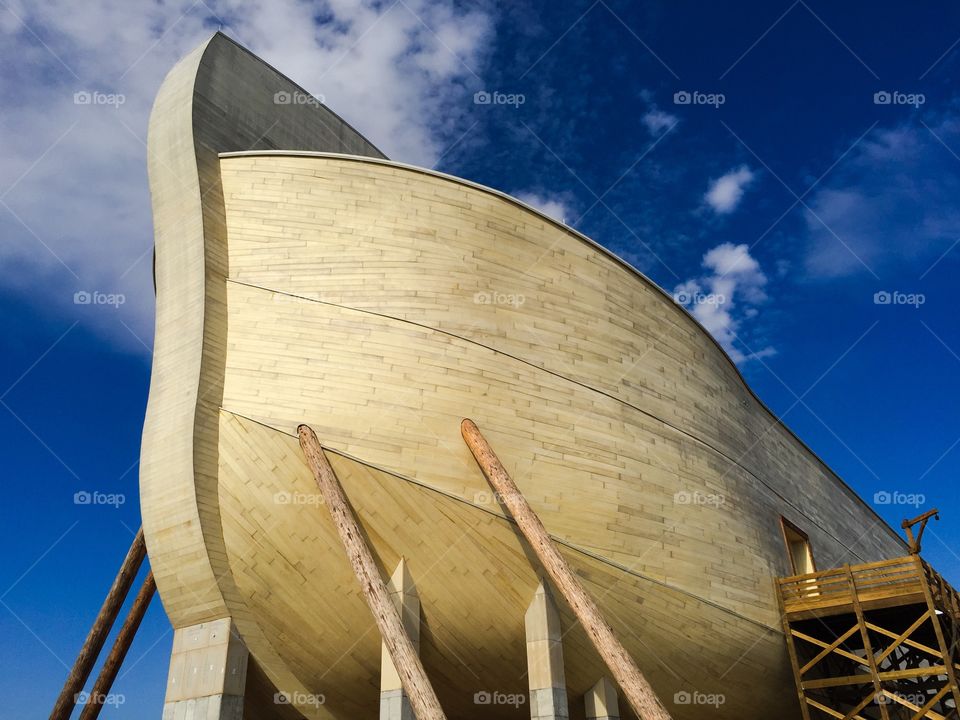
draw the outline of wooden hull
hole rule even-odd
[[[224,128],[221,87],[257,98],[279,78],[218,36],[195,59],[182,62],[163,86],[151,123],[151,174],[157,236],[158,323],[155,368],[145,431],[141,478],[145,533],[160,593],[175,628],[228,616],[234,619],[268,687],[324,695],[324,704],[298,707],[306,716],[349,718],[376,713],[381,641],[296,443],[297,424],[311,424],[325,446],[386,576],[405,557],[422,602],[424,664],[450,717],[523,717],[527,707],[475,705],[476,692],[526,693],[523,617],[542,571],[487,486],[458,432],[462,417],[474,418],[675,718],[745,718],[798,715],[776,603],[774,576],[791,574],[780,526],[781,515],[806,531],[822,565],[875,560],[904,552],[894,533],[759,402],[714,340],[655,284],[587,239],[505,195],[450,177],[385,161],[347,127],[322,142],[312,124],[331,120],[308,109],[256,142],[288,151],[248,150]],[[562,614],[571,717],[584,716],[578,698],[604,673],[602,664],[572,617]],[[685,694],[724,698],[717,708],[684,703]],[[241,130],[255,137],[249,110]],[[222,107],[213,131],[208,108]],[[277,120],[263,105],[260,124]],[[257,70],[263,80],[237,88]]]

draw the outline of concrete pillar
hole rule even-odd
[[[584,697],[586,716],[587,720],[619,720],[618,696],[616,686],[606,677],[602,677]]]
[[[387,586],[389,592],[400,614],[404,628],[418,652],[420,645],[420,602],[416,590],[404,559],[401,560]],[[390,658],[386,645],[382,642],[381,657],[381,671],[380,720],[415,720],[408,698],[402,689],[399,676]]]
[[[564,720],[569,717],[563,661],[560,620],[552,595],[541,581],[525,616],[530,712],[532,720]]]
[[[224,618],[175,630],[163,715],[163,720],[242,720],[246,676],[249,654],[230,618]]]

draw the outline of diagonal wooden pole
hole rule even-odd
[[[146,553],[142,527],[138,532],[110,589],[98,615],[80,651],[50,716],[50,720],[69,720],[76,703],[77,697],[83,688],[139,570]]]
[[[318,485],[361,587],[365,599],[374,617],[404,690],[408,697],[417,720],[445,720],[445,716],[410,637],[405,630],[395,604],[392,600],[337,477],[312,429],[305,425],[299,425],[298,430],[300,445]]]
[[[637,666],[603,618],[597,605],[585,590],[557,549],[539,518],[527,502],[473,421],[465,418],[461,424],[462,436],[484,474],[507,508],[552,580],[571,608],[640,720],[670,720],[669,713]]]
[[[150,571],[144,581],[104,663],[81,713],[79,720],[96,720],[109,693],[156,590],[156,586],[152,571]]]

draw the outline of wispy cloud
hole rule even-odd
[[[706,272],[698,277],[679,284],[674,289],[674,299],[689,309],[691,313],[720,344],[736,363],[773,355],[776,351],[770,345],[753,352],[744,349],[742,338],[744,321],[756,317],[762,304],[767,300],[766,288],[768,279],[746,244],[723,243],[707,251],[702,258],[702,267]]]
[[[546,215],[565,224],[570,216],[570,208],[566,201],[558,196],[544,194],[531,192],[516,192],[514,197],[544,213]]]
[[[672,127],[679,121],[678,117],[654,107],[642,117],[642,121],[648,131],[652,136],[656,137]]]
[[[153,321],[151,214],[146,174],[146,123],[151,105],[162,79],[174,63],[219,27],[317,95],[394,159],[430,166],[468,126],[469,98],[486,63],[492,37],[492,14],[478,4],[466,9],[453,1],[404,0],[396,3],[338,0],[310,4],[291,0],[178,0],[148,4],[113,0],[85,3],[53,2],[25,4],[14,0],[0,8],[0,59],[7,71],[0,76],[0,99],[4,108],[0,131],[5,160],[0,170],[0,228],[5,241],[0,248],[0,284],[36,298],[53,311],[68,315],[134,353],[144,349],[127,328],[149,344]],[[125,303],[100,306],[73,303],[78,291],[124,295]],[[95,102],[75,101],[76,93],[100,94]]]
[[[728,214],[734,211],[742,199],[745,189],[755,178],[754,172],[745,165],[743,165],[712,181],[709,188],[704,197],[705,202],[718,214]]]
[[[888,267],[907,265],[925,268],[960,238],[960,208],[957,204],[960,188],[960,123],[951,118],[929,125],[908,125],[874,130],[838,169],[834,178],[812,194],[804,212],[806,245],[804,263],[807,273],[814,278],[836,278],[867,271],[867,266],[881,272]]]

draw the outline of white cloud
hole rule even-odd
[[[674,298],[688,309],[691,313],[718,342],[737,364],[775,354],[775,350],[768,346],[758,350],[749,349],[744,342],[743,320],[758,316],[758,306],[767,300],[766,288],[767,278],[757,261],[751,256],[747,244],[724,243],[709,250],[703,255],[702,266],[707,272],[697,278],[678,284],[674,289]]]
[[[556,197],[549,197],[541,194],[529,192],[519,192],[514,194],[517,199],[539,210],[548,216],[562,223],[566,223],[570,215],[570,209],[564,201]]]
[[[734,211],[742,199],[746,186],[752,182],[756,174],[745,165],[727,173],[719,178],[712,181],[704,198],[708,205],[718,214],[727,214]]]
[[[824,279],[844,277],[855,273],[880,274],[894,267],[908,266],[921,275],[960,238],[960,207],[956,204],[960,191],[960,166],[950,149],[960,145],[960,122],[948,118],[939,122],[928,118],[928,128],[907,126],[876,129],[852,149],[826,182],[809,195],[804,210],[806,251],[803,263],[809,276]]]
[[[476,83],[492,41],[492,17],[479,9],[461,10],[451,1],[406,0],[401,3],[374,3],[354,0],[328,0],[325,8],[288,0],[222,0],[229,18],[241,18],[230,25],[241,42],[249,42],[255,52],[310,91],[324,96],[327,104],[374,142],[391,158],[430,167],[457,135],[453,133],[472,106],[466,85]],[[323,8],[330,14],[319,27],[311,19]]]
[[[658,109],[654,108],[642,116],[642,121],[651,135],[655,137],[672,127],[678,122],[678,117]]]
[[[146,169],[146,128],[150,106],[164,76],[177,61],[219,27],[313,93],[323,95],[328,105],[394,159],[430,166],[465,129],[473,85],[484,66],[492,37],[492,16],[474,5],[469,10],[451,0],[409,0],[395,4],[353,0],[330,0],[307,3],[296,0],[159,0],[155,2],[124,0],[51,0],[32,4],[11,0],[0,12],[0,60],[7,71],[0,76],[0,140],[5,152],[0,170],[0,262],[0,284],[18,291],[138,352],[153,336],[153,293],[151,275],[152,228]],[[117,310],[73,305],[73,294],[80,289],[125,294],[126,303]],[[125,102],[118,107],[74,104],[74,92],[123,93]]]

